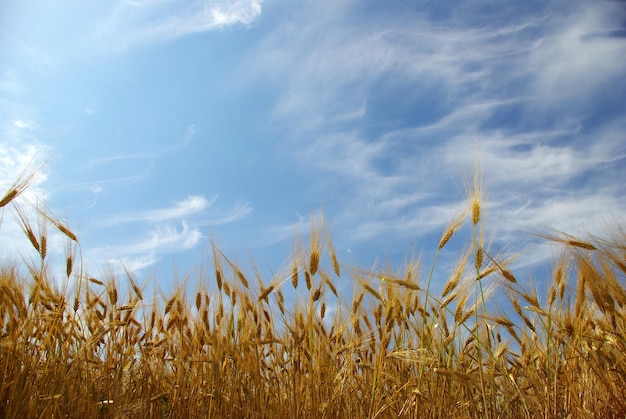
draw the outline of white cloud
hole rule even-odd
[[[123,1],[118,3],[109,19],[99,27],[97,33],[102,39],[113,40],[116,47],[124,48],[140,44],[151,43],[170,40],[194,33],[219,29],[237,24],[248,25],[258,18],[262,11],[261,0],[198,0],[190,2],[178,0],[169,1],[141,2],[131,2]]]
[[[156,222],[185,217],[198,212],[202,211],[216,201],[217,197],[213,197],[209,202],[202,196],[193,195],[182,201],[177,202],[174,207],[160,210],[151,211],[143,215],[146,221],[154,221]]]
[[[517,224],[517,228],[524,229],[535,229],[554,228],[575,235],[584,236],[590,233],[598,234],[614,215],[619,217],[626,206],[626,199],[613,196],[614,191],[606,190],[586,190],[584,196],[580,194],[569,194],[552,199],[547,198],[526,209],[517,216],[509,219],[510,224]]]
[[[88,169],[101,168],[109,164],[125,161],[133,163],[128,165],[134,172],[139,165],[135,161],[148,161],[143,170],[134,173],[130,175],[111,178],[107,178],[75,184],[73,188],[80,189],[86,189],[92,191],[102,191],[105,185],[126,185],[141,182],[146,180],[152,175],[155,163],[158,159],[172,153],[182,150],[192,142],[196,129],[194,123],[187,126],[185,136],[179,141],[168,147],[157,149],[153,148],[142,152],[132,153],[124,153],[106,157],[101,157],[93,160],[87,163]],[[100,172],[108,173],[112,173],[112,170],[100,170]],[[119,165],[115,170],[119,170]]]
[[[226,212],[217,212],[209,218],[208,223],[211,226],[221,225],[231,223],[251,214],[253,211],[253,207],[248,203],[238,203],[230,210]]]
[[[17,96],[23,94],[26,90],[20,77],[16,71],[11,69],[8,69],[3,71],[2,75],[0,77],[0,91]]]
[[[192,217],[198,218],[200,216],[207,219],[208,225],[220,225],[234,222],[252,213],[253,207],[248,203],[244,202],[235,204],[231,209],[227,210],[217,208],[207,212],[208,209],[214,205],[217,200],[217,195],[207,200],[204,196],[192,195],[185,199],[174,203],[173,206],[156,209],[125,214],[111,217],[103,224],[110,225],[115,225],[127,223],[159,223]]]
[[[140,271],[153,265],[161,259],[155,255],[145,255],[147,256],[129,257],[125,257],[118,259],[113,258],[108,260],[108,263],[112,266],[116,266],[120,268],[120,271],[124,270],[133,273]]]
[[[216,196],[208,200],[202,196],[192,195],[181,201],[176,202],[173,206],[169,207],[134,213],[118,216],[113,216],[105,223],[114,225],[116,224],[138,222],[153,222],[153,223],[185,218],[204,211],[207,208],[214,204],[217,198]]]
[[[598,88],[623,74],[626,43],[623,38],[603,35],[620,25],[621,6],[607,2],[597,2],[592,6],[582,7],[575,15],[565,17],[564,21],[554,24],[559,30],[545,36],[538,41],[537,46],[531,53],[529,65],[535,79],[534,86],[537,94],[551,102],[569,100],[582,100]]]
[[[100,157],[89,162],[89,166],[92,168],[97,166],[101,166],[113,162],[127,160],[148,160],[152,161],[169,154],[183,149],[192,142],[196,129],[195,124],[188,124],[185,135],[182,140],[175,143],[168,147],[154,149],[154,148],[142,152],[112,155],[114,156]]]
[[[526,53],[531,47],[529,42],[515,42],[522,32],[531,30],[542,22],[536,18],[520,24],[502,27],[467,28],[467,22],[457,26],[439,25],[418,16],[386,22],[382,20],[359,22],[347,7],[330,16],[312,21],[309,17],[310,9],[304,8],[302,19],[308,20],[306,25],[282,25],[263,42],[261,52],[246,67],[258,70],[257,74],[269,74],[277,80],[286,81],[287,88],[274,109],[277,117],[298,118],[293,124],[300,129],[323,124],[338,114],[354,114],[363,108],[376,84],[388,77],[415,89],[414,94],[419,94],[419,89],[437,87],[434,93],[445,96],[453,93],[466,95],[476,88],[492,93],[507,66],[519,55]]]
[[[155,162],[154,160],[150,160],[141,171],[125,176],[121,176],[113,178],[107,178],[91,181],[74,184],[74,188],[79,189],[84,189],[101,192],[106,185],[128,185],[145,181],[150,177],[153,171]]]
[[[183,252],[194,248],[199,245],[204,237],[199,228],[201,224],[212,226],[230,223],[234,222],[252,213],[252,207],[246,203],[237,204],[230,210],[215,209],[207,212],[208,208],[216,202],[217,196],[209,200],[201,196],[193,195],[183,200],[176,202],[172,206],[163,208],[111,217],[109,222],[104,224],[114,226],[121,224],[139,224],[148,223],[152,229],[147,237],[135,233],[127,239],[131,244],[107,245],[94,247],[87,251],[88,265],[95,264],[105,260],[117,266],[123,266],[132,271],[143,269],[159,261],[159,255]],[[181,227],[177,228],[175,222],[180,222]]]
[[[157,253],[155,254],[167,253],[190,249],[196,245],[203,236],[196,227],[190,227],[183,221],[180,231],[170,224],[157,225],[148,239],[133,244],[121,246],[115,249],[117,254],[124,255],[132,255],[144,253]]]
[[[235,1],[229,1],[215,2],[209,5],[205,3],[205,13],[207,13],[211,16],[211,20],[218,26],[224,26],[241,23],[242,24],[247,25],[253,22],[261,13],[262,9],[260,0],[239,0]]]
[[[497,131],[495,132],[484,132],[456,137],[442,147],[443,152],[441,157],[447,166],[454,167],[462,167],[468,172],[478,160],[481,165],[490,175],[494,183],[504,183],[508,185],[515,183],[519,185],[533,183],[546,182],[552,184],[563,182],[597,164],[598,160],[591,158],[585,151],[576,149],[571,145],[551,145],[543,143],[549,136],[550,132],[524,133],[520,134]]]
[[[313,161],[317,160],[316,164],[320,169],[336,173],[349,178],[367,178],[377,176],[372,161],[382,155],[387,145],[380,143],[368,143],[358,138],[355,134],[343,132],[324,136],[317,139],[307,146],[303,156],[299,156],[304,160]],[[332,158],[322,158],[322,156],[332,156]]]
[[[37,128],[37,124],[31,121],[28,122],[24,121],[18,119],[14,121],[14,124],[17,128],[27,130],[33,130]]]
[[[106,261],[111,266],[123,267],[132,272],[144,269],[154,264],[160,260],[160,255],[182,252],[196,247],[202,239],[203,235],[196,226],[190,226],[183,220],[179,228],[169,223],[155,225],[148,237],[126,244],[93,247],[85,250],[85,259],[88,270],[99,268],[102,261]]]
[[[507,235],[515,228],[553,223],[577,230],[582,223],[595,224],[606,212],[625,213],[626,209],[617,189],[598,187],[625,176],[622,163],[625,154],[623,122],[609,117],[594,127],[583,112],[598,106],[607,83],[615,85],[625,76],[626,44],[624,38],[600,35],[620,24],[608,3],[563,5],[563,11],[548,8],[524,15],[511,8],[509,21],[491,20],[465,12],[439,24],[421,15],[387,21],[383,15],[369,21],[356,11],[356,3],[344,2],[330,13],[319,16],[315,13],[329,4],[316,2],[302,7],[294,20],[280,25],[261,42],[258,52],[240,70],[255,83],[261,78],[282,88],[272,116],[290,139],[282,149],[315,176],[312,193],[336,192],[324,206],[345,235],[364,240],[424,234],[445,226],[450,218],[449,205],[441,203],[463,200],[463,187],[454,194],[453,182],[470,175],[477,160],[482,164],[498,206],[491,215],[504,217],[517,210],[517,222],[499,221]],[[391,106],[414,100],[411,116],[398,116],[399,124],[395,124],[393,115],[377,115],[383,107],[372,100],[388,100]],[[375,125],[382,119],[389,127]]]

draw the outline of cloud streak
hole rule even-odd
[[[146,181],[152,175],[157,160],[172,153],[182,150],[192,142],[196,129],[194,124],[190,124],[187,128],[186,134],[180,142],[169,147],[137,153],[120,154],[94,159],[87,164],[88,169],[93,170],[99,169],[99,172],[105,172],[107,165],[121,162],[144,161],[148,162],[141,171],[125,176],[120,176],[112,178],[104,178],[75,184],[69,189],[87,190],[92,194],[94,201],[87,207],[91,208],[95,203],[96,196],[105,189],[105,186],[116,185],[128,185]],[[133,166],[133,170],[137,167],[137,162]]]
[[[151,254],[174,253],[183,250],[187,250],[197,245],[202,237],[202,235],[196,227],[189,227],[183,220],[180,230],[169,224],[157,225],[148,238],[133,244],[125,245],[116,248],[116,253],[123,255],[136,255],[146,253]]]
[[[174,220],[192,216],[205,211],[205,209],[213,205],[217,199],[217,195],[208,200],[202,196],[192,195],[181,201],[176,202],[172,207],[163,208],[117,216],[112,217],[104,223],[111,225],[116,225],[126,223],[142,222],[147,223],[155,223]]]
[[[208,227],[233,223],[251,214],[254,208],[248,203],[238,203],[229,210],[216,209],[212,208],[217,200],[217,195],[210,199],[197,195],[192,195],[171,205],[173,206],[109,217],[109,220],[99,225],[114,228],[123,225],[130,227],[145,224],[150,225],[150,232],[147,237],[142,238],[142,234],[133,234],[128,240],[130,244],[107,245],[95,247],[90,251],[88,259],[94,263],[105,260],[115,265],[122,265],[130,271],[144,269],[160,261],[160,255],[179,253],[192,249],[199,245],[205,237],[200,231],[200,225],[204,224]]]
[[[248,203],[238,203],[229,211],[225,213],[217,213],[210,217],[208,223],[209,226],[214,226],[228,224],[236,221],[249,215],[253,213],[253,207]]]
[[[311,194],[336,191],[334,202],[323,204],[346,239],[374,241],[389,237],[421,237],[446,226],[453,203],[463,199],[463,187],[452,187],[455,181],[470,174],[478,160],[490,182],[490,195],[497,196],[493,217],[516,213],[518,222],[497,222],[504,236],[550,222],[579,231],[582,224],[596,224],[602,213],[626,214],[626,205],[617,188],[598,187],[625,176],[623,120],[610,115],[592,120],[589,111],[602,106],[606,93],[625,76],[626,40],[621,34],[617,5],[606,1],[590,5],[575,1],[558,11],[547,7],[523,13],[515,7],[501,10],[504,20],[484,18],[467,3],[442,21],[415,14],[403,19],[386,20],[383,13],[372,21],[360,13],[358,4],[349,1],[326,16],[315,16],[320,3],[305,5],[297,19],[306,20],[307,25],[283,24],[262,40],[258,52],[244,66],[258,70],[248,78],[284,86],[273,109],[273,118],[289,139],[283,145],[284,154],[316,175]],[[559,210],[571,221],[563,224]],[[382,119],[387,125],[376,125]]]
[[[101,25],[97,33],[101,39],[113,39],[115,44],[119,48],[125,49],[133,46],[173,40],[190,34],[220,29],[235,25],[249,25],[257,19],[262,10],[262,0],[198,0],[189,2],[180,0],[150,2],[138,1],[122,1],[117,4],[108,20]]]
[[[164,224],[156,225],[150,233],[148,237],[129,244],[114,246],[104,246],[90,249],[86,256],[87,263],[92,268],[105,261],[112,267],[119,266],[131,272],[143,270],[157,263],[163,254],[173,254],[186,251],[193,248],[199,244],[203,236],[197,227],[190,227],[184,220],[178,228],[171,224]]]
[[[98,167],[113,162],[125,160],[148,160],[153,161],[168,154],[178,151],[186,147],[192,142],[196,129],[195,124],[191,124],[187,127],[187,131],[182,141],[169,147],[158,150],[154,150],[138,153],[121,154],[100,158],[93,160],[89,163],[89,167]]]

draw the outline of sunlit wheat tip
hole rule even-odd
[[[508,281],[512,283],[517,283],[517,281],[515,277],[512,273],[511,271],[505,269],[501,269],[500,272],[504,278]]]
[[[352,312],[354,316],[357,312],[362,301],[364,297],[364,293],[362,292],[360,292],[359,296],[354,299],[353,301],[352,308]]]
[[[589,250],[597,250],[597,248],[592,244],[584,241],[576,240],[572,240],[574,239],[570,240],[567,240],[566,243],[567,244],[571,246],[577,247]]]
[[[66,276],[69,277],[70,277],[72,272],[73,266],[73,258],[70,254],[66,259]]]
[[[42,234],[40,237],[40,247],[39,252],[42,260],[44,260],[46,258],[47,254],[47,236]]]
[[[475,256],[475,266],[476,270],[480,270],[483,264],[483,250],[482,246],[477,246]]]
[[[175,296],[173,297],[171,297],[166,304],[165,311],[164,313],[167,314],[170,312],[175,302],[176,298]]]
[[[50,219],[50,220],[57,230],[58,230],[71,240],[75,242],[77,242],[78,241],[77,236],[64,225],[60,222],[51,218]]]
[[[312,301],[318,301],[321,295],[321,288],[317,288],[314,292],[312,297]]]
[[[337,290],[331,279],[322,271],[320,271],[320,275],[325,283],[331,291],[335,297],[339,297],[338,296]]]
[[[382,297],[381,296],[372,286],[365,282],[360,283],[362,284],[363,288],[377,299],[382,301]]]
[[[472,221],[473,225],[477,225],[480,219],[480,203],[478,199],[479,198],[474,198],[473,202],[472,203]]]
[[[235,270],[237,276],[245,288],[249,288],[249,285],[247,280],[242,272],[238,269]]]
[[[476,279],[479,280],[484,278],[489,275],[493,273],[496,269],[494,266],[489,266],[481,272],[479,274]]]
[[[455,292],[451,294],[443,301],[442,302],[440,308],[443,309],[444,309],[454,300],[458,297],[458,293],[456,292]]]
[[[279,288],[276,292],[275,297],[276,295],[276,301],[280,311],[283,316],[285,312],[284,303],[284,296],[280,289]]]
[[[532,306],[525,306],[524,309],[526,310],[535,312],[543,316],[547,316],[548,313],[544,310],[538,307]]]
[[[298,286],[298,275],[299,271],[297,266],[294,262],[293,270],[292,268],[292,273],[291,282],[294,289],[296,289]]]
[[[438,248],[439,250],[443,248],[445,245],[450,239],[454,233],[455,231],[452,227],[445,232],[440,241]]]
[[[442,249],[464,222],[467,213],[467,209],[459,216],[454,219],[447,227],[439,243],[438,248],[440,250]]]
[[[1,208],[9,204],[12,200],[16,198],[19,192],[15,189],[10,189],[3,197],[0,201],[0,208]]]
[[[447,296],[451,291],[455,289],[458,284],[461,274],[461,272],[457,272],[453,277],[448,280],[444,286],[444,287],[441,294],[441,298],[443,298]]]
[[[222,291],[222,278],[221,271],[218,269],[216,269],[215,272],[215,277],[218,288],[218,290]]]
[[[32,245],[36,250],[38,253],[42,254],[41,249],[41,247],[36,237],[31,229],[26,229],[26,233],[29,240]]]
[[[331,244],[329,244],[329,247],[331,259],[332,264],[335,275],[339,278],[341,273],[340,265],[337,258],[335,251]]]
[[[271,284],[266,288],[262,289],[257,301],[259,302],[265,300],[267,303],[267,298],[270,293],[274,290],[275,286],[275,284]]]
[[[101,281],[97,279],[92,277],[88,277],[88,281],[96,284],[101,286],[105,286],[105,284]]]
[[[202,294],[199,290],[196,295],[195,305],[197,310],[200,310],[202,303]]]
[[[319,263],[320,255],[316,248],[311,251],[310,257],[309,270],[309,271],[312,276],[314,276],[317,271]]]
[[[421,291],[421,289],[417,283],[408,280],[402,279],[383,277],[382,279],[381,277],[381,282],[386,282],[398,285],[405,288],[416,291]]]
[[[556,288],[552,287],[550,289],[548,301],[548,305],[551,306],[554,302],[556,298],[557,291]]]

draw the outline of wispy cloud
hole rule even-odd
[[[508,225],[501,224],[500,230],[512,232],[516,229],[530,231],[541,231],[546,228],[552,228],[576,235],[584,236],[588,234],[598,234],[605,227],[605,223],[610,223],[615,217],[619,217],[626,204],[626,199],[620,196],[615,196],[615,190],[604,189],[585,189],[584,194],[576,193],[562,194],[555,198],[545,197],[541,200],[531,201],[529,206],[515,216],[505,218]]]
[[[14,70],[10,69],[5,69],[0,77],[0,91],[1,91],[7,94],[18,95],[23,94],[26,90],[26,89],[18,73]]]
[[[208,224],[210,226],[214,226],[226,224],[231,223],[249,215],[253,212],[253,207],[248,203],[239,203],[235,205],[227,212],[217,211],[209,217]]]
[[[250,25],[262,12],[262,0],[197,0],[189,2],[180,0],[147,2],[141,1],[122,1],[117,4],[108,20],[98,28],[98,36],[113,42],[116,48],[126,48],[140,44],[147,44],[175,39],[189,34],[219,29],[234,25]]]
[[[23,121],[18,119],[14,121],[14,125],[18,128],[28,130],[33,130],[37,128],[36,124],[34,122],[30,121]]]
[[[67,187],[67,189],[74,189],[87,190],[96,195],[104,190],[106,186],[119,185],[129,185],[142,182],[148,179],[153,172],[155,162],[151,160],[139,171],[125,176],[107,177],[102,177],[102,178],[85,182],[76,183]]]
[[[182,222],[180,230],[170,224],[165,224],[157,225],[148,238],[138,242],[120,246],[116,248],[116,253],[123,255],[135,255],[145,253],[153,253],[157,254],[166,253],[174,253],[178,251],[190,249],[196,245],[202,237],[202,235],[197,227],[189,227],[186,222]]]
[[[111,156],[103,157],[92,160],[89,164],[91,168],[104,165],[112,162],[124,160],[146,160],[153,161],[168,154],[178,151],[186,147],[192,142],[196,129],[195,124],[190,124],[187,128],[186,133],[182,140],[168,147],[148,150],[144,152],[135,153],[119,154]]]
[[[592,5],[574,1],[557,12],[549,8],[523,12],[514,6],[500,11],[507,19],[485,19],[469,6],[439,22],[420,14],[387,21],[383,15],[369,21],[356,3],[346,2],[332,13],[313,20],[307,18],[319,5],[302,8],[302,18],[308,25],[283,24],[262,41],[258,54],[244,65],[257,71],[249,79],[265,78],[271,83],[287,83],[272,112],[278,126],[291,138],[283,147],[283,152],[316,175],[312,193],[334,190],[333,202],[323,204],[346,237],[365,240],[427,234],[446,225],[453,204],[464,198],[463,188],[453,183],[469,175],[478,160],[484,169],[499,209],[491,215],[504,216],[517,210],[517,221],[503,228],[507,233],[551,222],[561,225],[558,211],[571,218],[572,229],[607,212],[626,213],[626,205],[615,188],[598,188],[626,175],[623,164],[624,148],[623,123],[613,115],[590,119],[588,112],[601,106],[608,86],[616,86],[625,75],[626,38],[621,35],[616,3],[599,2]],[[604,35],[608,27],[617,35]]]
[[[152,266],[160,260],[160,258],[153,254],[148,255],[134,257],[113,258],[108,261],[111,266],[120,268],[120,272],[122,269],[129,272],[134,273],[142,270]]]
[[[124,176],[104,177],[84,182],[76,183],[67,187],[68,189],[79,190],[86,190],[92,193],[94,198],[108,186],[115,185],[128,185],[145,181],[152,175],[157,160],[172,153],[182,150],[192,142],[196,129],[194,124],[190,124],[187,128],[186,133],[182,140],[170,146],[159,149],[152,149],[136,153],[125,153],[102,157],[92,160],[87,163],[87,168],[97,173],[110,173],[106,169],[108,165],[115,163],[124,162],[132,163],[131,169],[134,173]],[[137,172],[136,168],[141,164],[136,162],[145,162],[142,169]]]
[[[462,167],[468,170],[475,164],[477,157],[482,163],[483,168],[489,172],[493,183],[507,186],[542,185],[546,187],[566,184],[574,178],[600,166],[625,158],[626,153],[619,141],[623,136],[618,132],[588,135],[576,141],[571,140],[582,137],[576,130],[544,131],[527,131],[522,133],[504,130],[488,131],[484,130],[479,133],[471,133],[453,138],[441,148],[443,162],[452,167]]]
[[[595,5],[578,9],[576,14],[563,17],[560,21],[556,20],[553,31],[537,40],[537,47],[532,50],[528,64],[533,76],[532,87],[545,100],[563,106],[565,101],[569,101],[568,106],[587,105],[586,100],[600,89],[608,87],[613,79],[623,74],[623,59],[626,54],[625,36],[611,36],[610,32],[619,33],[622,24],[620,11],[622,6],[611,2],[599,2]]]
[[[181,201],[176,202],[173,206],[141,212],[132,213],[119,216],[114,216],[105,222],[105,224],[113,225],[136,222],[155,223],[179,219],[195,215],[202,212],[207,208],[214,204],[217,199],[217,195],[208,200],[202,196],[192,195]]]
[[[199,245],[204,237],[200,230],[200,226],[204,225],[208,228],[212,226],[221,225],[235,222],[252,213],[253,209],[249,203],[238,203],[230,209],[212,208],[217,200],[217,196],[210,199],[196,195],[192,195],[167,207],[112,216],[106,221],[99,224],[100,227],[114,228],[124,224],[129,231],[134,226],[150,225],[150,231],[146,237],[141,233],[136,233],[126,239],[131,244],[111,244],[96,246],[90,250],[88,258],[93,263],[104,260],[115,265],[122,265],[128,270],[144,269],[159,261],[161,255],[183,252]],[[180,228],[175,227],[180,224]]]
[[[90,249],[86,255],[87,263],[92,270],[101,262],[106,260],[109,265],[123,267],[131,272],[140,270],[150,267],[159,261],[161,254],[173,254],[194,248],[201,240],[203,236],[197,227],[190,227],[184,220],[178,228],[171,224],[160,224],[154,227],[147,238],[126,244],[114,246],[104,246]]]

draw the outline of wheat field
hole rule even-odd
[[[400,269],[374,270],[345,265],[337,257],[328,231],[321,222],[312,222],[308,240],[297,243],[287,268],[268,279],[233,262],[215,243],[212,247],[211,266],[192,289],[182,285],[169,295],[151,292],[131,274],[96,278],[83,270],[78,236],[60,219],[20,198],[38,174],[36,169],[16,180],[0,199],[1,214],[15,217],[36,256],[0,265],[0,417],[9,418],[416,418],[626,418],[626,292],[626,231],[620,225],[605,235],[582,238],[548,230],[542,237],[561,249],[540,293],[510,267],[516,255],[491,254],[485,242],[484,197],[479,181],[469,188],[467,209],[449,223],[442,235],[432,264],[413,259]],[[469,231],[455,265],[444,278],[434,269],[439,253],[447,250],[450,238]],[[52,276],[48,244],[50,230],[65,237],[65,279]],[[493,304],[496,292],[507,304]],[[347,282],[351,295],[341,295]]]

